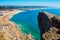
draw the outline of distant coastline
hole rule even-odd
[[[45,8],[50,8],[47,6],[17,6],[7,5],[5,6],[0,6],[0,10],[3,9],[17,9],[22,10],[33,9]]]

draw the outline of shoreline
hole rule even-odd
[[[9,38],[7,40],[9,39],[10,40],[10,38],[13,40],[17,39],[18,40],[25,40],[29,39],[34,40],[29,32],[27,33],[29,34],[24,34],[18,30],[18,29],[17,25],[13,22],[9,20],[11,17],[14,17],[12,16],[18,13],[23,11],[24,10],[20,10],[14,9],[11,11],[7,10],[9,11],[5,10],[6,11],[2,10],[3,15],[1,16],[0,17],[0,25],[2,25],[1,28],[3,26],[2,32],[6,35],[8,35],[5,37]]]
[[[20,13],[18,12],[23,12],[23,10],[21,10],[11,15],[9,19],[13,17],[13,15]]]
[[[22,12],[22,10],[18,10],[14,9],[13,11],[9,11],[9,13],[7,10],[7,13],[2,12],[3,14],[3,16],[0,16],[0,25],[4,24],[3,25],[3,29],[1,30],[7,34],[8,35],[13,37],[11,38],[15,38],[15,37],[19,38],[23,36],[24,35],[20,32],[15,24],[9,20],[11,17],[12,16],[15,14],[20,13],[18,12]],[[6,10],[5,9],[5,11],[6,11]]]

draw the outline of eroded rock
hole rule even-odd
[[[60,17],[57,17],[56,15],[46,12],[40,12],[38,15],[38,22],[41,33],[40,32],[41,36],[41,40],[59,40],[60,38]]]

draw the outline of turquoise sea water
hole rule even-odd
[[[60,9],[53,9],[49,8],[51,9],[42,9],[30,10],[25,10],[22,12],[20,12],[14,15],[13,16],[13,17],[9,20],[13,22],[17,25],[19,31],[20,31],[25,34],[29,33],[30,31],[30,33],[35,40],[40,40],[40,31],[38,27],[38,22],[37,17],[39,12],[44,11],[52,13],[57,15],[60,16]]]

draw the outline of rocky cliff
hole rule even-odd
[[[41,40],[60,40],[60,17],[57,16],[53,14],[46,12],[39,12],[38,17],[38,22],[40,30],[41,38]]]

